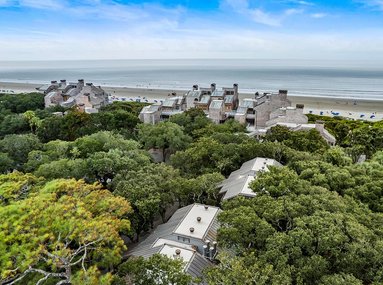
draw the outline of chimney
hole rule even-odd
[[[209,250],[209,259],[212,261],[214,257],[214,247],[210,247]]]
[[[203,255],[206,257],[208,257],[208,246],[207,245],[203,245]]]
[[[85,93],[84,94],[87,98],[89,103],[91,101],[90,94],[91,93]]]
[[[51,81],[51,84],[57,84],[57,81]]]
[[[193,233],[195,229],[192,227],[189,229],[191,234],[192,233]]]
[[[210,240],[205,240],[205,242],[208,248],[210,247]]]
[[[66,86],[66,81],[67,80],[64,79],[60,80],[60,86]]]
[[[211,84],[211,88],[212,94],[216,89],[216,84],[214,83]]]
[[[198,88],[198,85],[193,85],[193,89],[194,91],[198,90],[199,86]]]
[[[93,83],[86,83],[87,86],[93,86]]]
[[[217,249],[217,243],[215,240],[213,243],[214,250],[216,253]]]
[[[83,79],[79,79],[78,81],[78,85],[82,87],[84,86],[84,80]]]
[[[200,222],[201,222],[201,217],[197,217],[197,221]]]
[[[238,93],[238,85],[236,82],[234,85],[233,83],[234,93],[236,96]]]

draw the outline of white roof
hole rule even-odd
[[[192,245],[179,242],[167,239],[161,238],[160,238],[151,246],[154,247],[161,246],[167,244],[165,245],[170,245],[191,250],[193,250],[193,249]]]
[[[192,259],[195,253],[195,251],[186,249],[184,248],[180,248],[176,246],[165,244],[159,253],[167,256],[170,258],[174,259],[176,258],[180,258],[186,263],[185,266],[186,267],[187,265]],[[175,254],[177,249],[180,253],[179,255]]]
[[[224,181],[221,184],[222,187],[220,191],[221,194],[225,194],[223,200],[230,199],[239,195],[250,197],[254,197],[257,195],[249,188],[249,184],[256,179],[257,173],[265,171],[269,171],[268,166],[280,166],[282,165],[273,159],[257,157],[257,158],[251,160],[244,163],[241,168],[231,173],[229,177]]]
[[[199,239],[203,239],[207,233],[219,210],[219,208],[210,206],[206,206],[207,210],[204,205],[199,204],[195,204],[184,218],[177,227],[174,232],[174,233]],[[197,217],[201,217],[201,222],[197,221]],[[190,228],[194,228],[193,232],[190,231]]]

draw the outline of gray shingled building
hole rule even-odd
[[[220,189],[220,193],[223,197],[222,200],[226,200],[231,199],[238,196],[250,197],[254,197],[257,195],[249,188],[249,184],[256,178],[257,174],[263,171],[268,171],[268,167],[271,166],[279,167],[282,166],[280,163],[273,159],[267,158],[262,158],[258,157],[253,159],[242,164],[241,168],[231,173],[230,176],[219,185]]]
[[[212,265],[211,261],[213,260],[217,252],[217,233],[219,226],[217,219],[217,215],[221,210],[216,207],[198,204],[192,204],[177,210],[167,223],[160,225],[143,241],[136,247],[127,254],[130,256],[140,256],[147,258],[157,253],[163,254],[171,258],[181,258],[185,263],[185,271],[194,277],[201,277],[203,269]]]
[[[51,106],[60,105],[68,108],[76,106],[81,110],[87,113],[93,113],[97,112],[103,106],[108,105],[108,94],[99,86],[95,86],[91,83],[85,83],[83,79],[79,79],[77,83],[69,83],[65,80],[61,80],[59,84],[57,81],[51,81],[51,85],[44,85],[36,89],[41,92],[42,92],[46,95],[44,99],[46,108]]]

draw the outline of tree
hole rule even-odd
[[[7,199],[10,204],[0,207],[0,217],[2,221],[0,228],[0,274],[2,283],[15,284],[20,281],[24,284],[32,277],[37,279],[36,284],[41,284],[46,280],[56,284],[83,284],[84,277],[105,281],[96,284],[110,284],[99,274],[100,270],[109,269],[120,263],[122,254],[125,249],[124,243],[118,234],[128,231],[130,226],[129,221],[123,218],[131,211],[129,203],[122,198],[113,196],[109,191],[103,190],[97,185],[87,185],[83,181],[69,180],[57,180],[42,184],[32,185],[37,178],[27,177],[17,173],[18,178],[14,176],[1,176],[0,180],[14,183],[14,187],[20,186],[12,192],[25,194],[15,199]],[[25,192],[23,183],[17,182],[29,181],[30,190]]]
[[[113,183],[115,186],[114,194],[124,197],[130,202],[134,210],[130,217],[131,222],[137,236],[143,231],[148,230],[149,226],[153,226],[153,222],[157,215],[161,216],[163,222],[166,222],[166,212],[169,207],[173,205],[176,200],[176,193],[180,190],[176,190],[181,186],[177,183],[179,176],[179,172],[166,164],[151,164],[139,169],[126,172],[118,175]]]
[[[139,125],[138,129],[138,136],[139,140],[143,145],[145,149],[161,149],[162,151],[163,162],[165,162],[167,155],[166,156],[167,151],[171,153],[185,148],[191,142],[191,138],[183,132],[183,128],[176,124],[171,122],[161,122],[155,125],[145,124]]]
[[[16,169],[22,169],[22,165],[27,161],[29,152],[33,150],[39,150],[42,146],[39,140],[36,135],[30,134],[25,134],[21,135],[7,135],[4,139],[0,141],[0,151],[8,154],[9,158],[13,160],[15,164]]]
[[[118,273],[119,276],[123,277],[126,283],[124,284],[148,285],[171,284],[184,285],[188,285],[192,284],[193,279],[191,276],[184,272],[184,264],[182,260],[178,259],[173,259],[161,254],[155,254],[147,259],[140,257],[132,257],[126,262],[119,266]]]
[[[221,226],[218,235],[218,240],[221,246],[230,248],[230,252],[236,253],[236,260],[239,264],[237,271],[228,273],[228,277],[234,276],[238,279],[242,274],[247,274],[246,267],[266,269],[267,274],[263,275],[264,279],[260,284],[325,284],[331,281],[340,283],[342,279],[349,281],[353,284],[380,284],[383,280],[383,268],[379,260],[383,258],[382,252],[383,244],[383,232],[376,227],[383,219],[382,215],[371,212],[366,206],[346,195],[342,197],[337,192],[333,192],[321,187],[311,185],[309,181],[301,179],[295,172],[286,168],[271,168],[269,172],[260,174],[250,186],[257,195],[254,199],[237,198],[223,204],[224,211],[218,216]],[[223,284],[214,280],[223,281],[226,276],[224,271],[216,270],[217,275],[210,284]],[[249,280],[259,280],[259,271],[250,272]],[[223,263],[229,263],[223,258]]]

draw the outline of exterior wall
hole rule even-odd
[[[146,113],[140,113],[140,115],[139,117],[142,122],[148,124],[155,124],[159,122],[160,120],[160,111],[154,111],[156,112]]]

